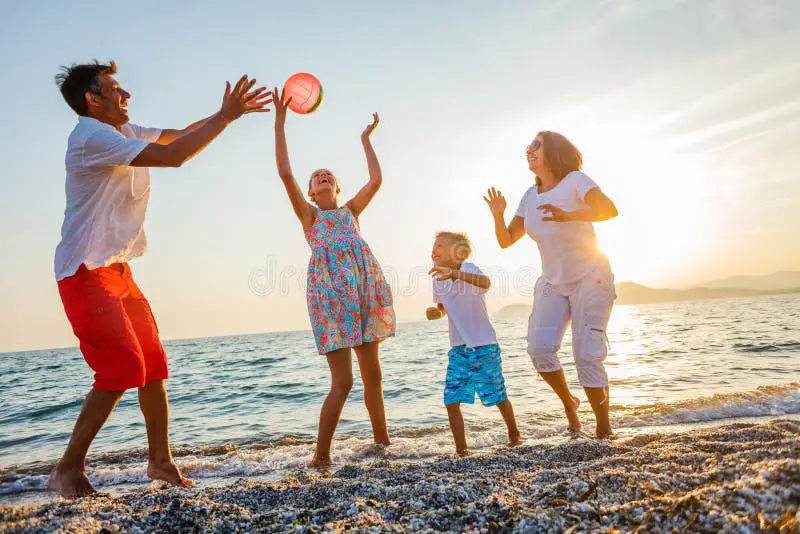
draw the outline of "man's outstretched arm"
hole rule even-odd
[[[211,115],[193,123],[183,129],[163,129],[159,137],[156,142],[161,145],[167,145],[181,137],[198,129],[215,116]]]
[[[268,112],[267,105],[272,102],[271,94],[267,92],[265,86],[251,91],[256,79],[250,80],[245,74],[232,89],[228,81],[220,111],[210,117],[190,126],[193,130],[178,136],[167,144],[161,144],[161,135],[158,142],[149,144],[131,161],[130,166],[147,167],[179,167],[205,148],[212,141],[232,122],[245,114],[257,112]]]

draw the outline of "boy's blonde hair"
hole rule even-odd
[[[460,232],[440,231],[436,233],[436,238],[445,238],[449,240],[455,249],[456,256],[460,261],[464,261],[472,255],[472,245],[466,233]]]

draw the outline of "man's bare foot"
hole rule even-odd
[[[572,397],[574,408],[569,408],[565,406],[565,412],[568,420],[569,428],[574,431],[579,431],[582,429],[582,425],[580,421],[577,413],[580,405],[580,401],[577,397],[573,396]]]
[[[95,493],[96,491],[89,480],[83,468],[74,470],[61,469],[57,465],[52,472],[48,481],[47,486],[48,490],[59,493],[62,497],[70,499],[81,497]]]
[[[517,432],[513,434],[509,434],[509,441],[507,445],[507,447],[514,447],[518,446],[522,444],[522,441],[521,436],[519,432]]]
[[[617,435],[612,432],[614,431],[609,430],[609,431],[602,433],[596,433],[596,439],[603,440],[613,440],[617,439]]]
[[[156,463],[150,462],[147,469],[147,474],[150,479],[163,481],[174,486],[180,486],[190,488],[193,486],[193,482],[183,476],[177,466],[171,461],[166,461],[168,462]]]
[[[472,452],[468,449],[462,449],[456,451],[456,458],[460,458],[467,457],[472,455]]]

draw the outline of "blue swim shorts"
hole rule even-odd
[[[464,345],[454,347],[448,352],[449,362],[447,370],[443,404],[448,405],[459,402],[473,404],[476,391],[484,406],[495,406],[508,398],[502,372],[501,351],[498,344],[493,344],[473,348],[469,348]]]

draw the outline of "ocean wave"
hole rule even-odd
[[[641,405],[634,407],[611,407],[614,425],[618,427],[629,428],[693,423],[745,417],[777,416],[800,413],[800,381],[779,385],[761,386],[754,390],[730,393],[724,393],[669,403],[660,403]]]
[[[754,344],[740,343],[734,344],[734,348],[742,352],[754,353],[788,351],[800,351],[800,342],[787,342],[785,343],[763,344]]]

